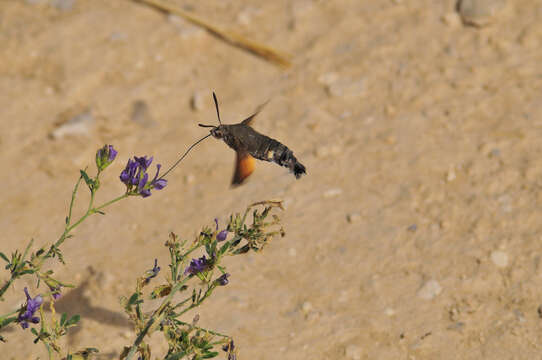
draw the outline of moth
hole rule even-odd
[[[236,151],[236,156],[235,169],[232,181],[232,186],[236,186],[241,184],[251,175],[255,168],[255,159],[272,162],[289,169],[298,180],[304,174],[306,174],[306,169],[304,165],[300,163],[288,147],[276,140],[258,132],[251,127],[254,119],[266,104],[261,105],[252,115],[237,124],[222,124],[220,117],[219,108],[216,95],[213,91],[213,97],[219,122],[219,126],[199,124],[200,127],[204,127],[211,128],[209,136],[212,136],[217,139],[221,139],[231,148]]]

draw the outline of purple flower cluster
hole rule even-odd
[[[20,312],[17,320],[21,325],[23,329],[28,328],[30,322],[36,324],[40,322],[40,318],[33,315],[40,307],[43,302],[43,298],[39,295],[32,299],[28,292],[27,288],[25,286],[24,291],[27,298],[27,302],[24,308]]]
[[[149,182],[149,175],[147,174],[147,170],[152,162],[154,157],[147,158],[147,156],[140,157],[134,156],[134,159],[129,159],[125,168],[120,175],[120,179],[127,187],[128,193],[133,191],[143,197],[147,197],[151,195],[151,189],[162,190],[167,184],[167,180],[158,177],[161,165],[157,163],[157,170],[154,179]]]
[[[190,275],[195,275],[208,269],[210,265],[210,260],[205,257],[205,255],[198,259],[192,259],[190,264],[186,269],[184,273],[185,275],[189,274]]]

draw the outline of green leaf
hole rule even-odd
[[[84,170],[80,170],[81,176],[82,177],[89,188],[89,189],[93,190],[92,189],[94,185],[94,182],[87,174]]]
[[[167,356],[165,360],[177,360],[181,359],[188,354],[184,351],[181,351],[181,352],[174,353]]]
[[[129,298],[128,303],[127,305],[130,306],[136,303],[138,299],[138,293],[135,293]]]
[[[62,327],[66,321],[67,317],[67,313],[62,313],[60,324]]]
[[[39,336],[37,330],[35,328],[31,328],[31,332],[36,336]]]
[[[219,353],[217,352],[210,352],[205,354],[200,358],[205,359],[212,358],[216,357]]]
[[[73,326],[74,325],[78,323],[80,319],[80,315],[75,315],[69,319],[66,323],[65,327]]]
[[[0,252],[0,257],[4,260],[9,263],[10,262],[6,255],[4,253]]]

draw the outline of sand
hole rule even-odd
[[[173,2],[219,26],[292,55],[292,66],[285,70],[231,45],[181,19],[128,0],[4,0],[0,2],[0,159],[4,192],[0,198],[1,251],[9,254],[33,239],[40,245],[58,239],[79,168],[92,167],[95,150],[107,142],[120,151],[117,159],[105,173],[97,202],[107,201],[125,191],[117,177],[130,156],[151,155],[167,168],[193,142],[207,133],[198,123],[217,124],[211,91],[218,93],[224,123],[237,123],[269,99],[253,128],[285,143],[307,168],[308,175],[298,180],[278,165],[260,162],[247,184],[231,190],[234,152],[217,139],[203,141],[169,176],[169,186],[146,199],[132,198],[109,207],[106,216],[90,217],[63,246],[67,266],[50,263],[60,279],[80,286],[60,299],[56,310],[80,314],[84,320],[62,342],[71,352],[91,345],[100,349],[99,359],[115,359],[135,335],[117,300],[132,291],[136,277],[152,267],[155,257],[164,268],[169,257],[163,244],[172,230],[188,240],[218,217],[220,224],[255,200],[284,199],[283,223],[287,236],[274,242],[262,253],[229,260],[230,283],[198,310],[200,324],[234,336],[242,359],[540,359],[542,287],[542,155],[542,38],[542,1],[479,1],[489,10],[474,9],[464,25],[454,1],[257,1]],[[1,346],[3,359],[46,359],[43,345],[32,345],[32,334],[15,325],[1,334],[9,340]],[[17,282],[0,305],[2,314],[12,310],[23,302],[23,286],[36,287],[29,279]],[[154,356],[161,356],[166,346],[157,334],[150,339]],[[75,210],[82,212],[89,197],[83,193]]]

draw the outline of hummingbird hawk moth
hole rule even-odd
[[[213,97],[217,113],[219,124],[218,126],[199,124],[199,126],[212,128],[208,136],[212,136],[217,139],[221,139],[231,148],[236,151],[236,158],[235,169],[232,181],[232,186],[240,185],[251,175],[255,167],[255,159],[272,162],[289,169],[298,180],[307,171],[304,165],[300,163],[289,148],[278,141],[260,133],[253,129],[251,125],[254,119],[262,109],[265,104],[258,107],[254,114],[237,124],[222,124],[220,117],[217,97],[213,91]]]

